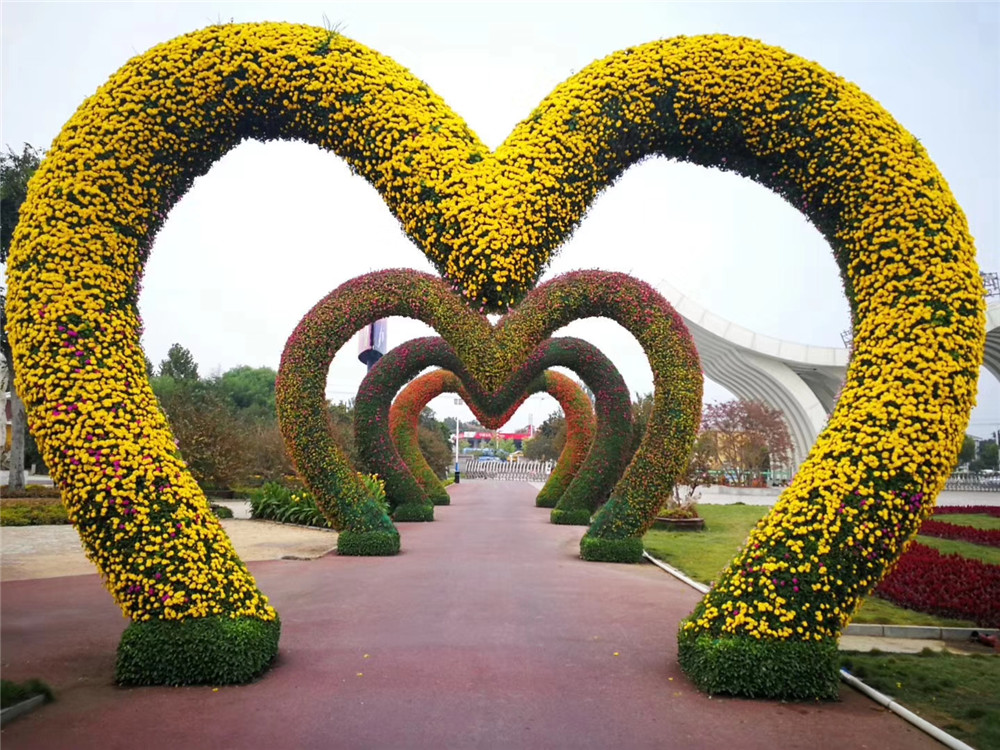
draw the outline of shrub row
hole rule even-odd
[[[65,524],[70,523],[66,510],[59,500],[44,502],[4,502],[0,509],[0,525],[8,526],[52,525]]]
[[[51,688],[45,683],[35,678],[22,683],[18,683],[8,680],[0,680],[0,708],[5,709],[38,695],[45,696],[45,702],[51,702],[54,698]]]
[[[2,488],[3,492],[1,496],[5,499],[19,499],[24,498],[28,499],[45,498],[61,498],[61,492],[58,487],[47,485],[26,485],[23,489],[17,493],[13,493],[8,485]]]
[[[331,524],[317,504],[315,499],[309,491],[299,488],[292,488],[277,482],[269,482],[259,489],[250,491],[251,516],[255,519],[275,521],[321,528],[331,528]],[[388,510],[385,499],[384,483],[376,477],[359,473],[359,478],[375,499],[384,509]]]
[[[67,511],[61,501],[45,499],[41,501],[11,502],[5,501],[0,508],[0,526],[62,525],[71,523]],[[233,512],[227,507],[211,503],[210,508],[218,518],[223,519],[233,518]]]

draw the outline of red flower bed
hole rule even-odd
[[[879,596],[900,606],[936,615],[974,621],[978,626],[991,628],[1000,627],[1000,567],[957,555],[943,555],[932,548],[914,542],[900,559],[894,570],[884,579],[875,592]]]
[[[965,514],[981,514],[996,517],[1000,517],[1000,506],[952,506],[942,507],[940,506],[935,508],[934,515],[937,516],[942,515]]]
[[[939,521],[927,520],[921,526],[918,534],[938,538],[959,540],[987,546],[1000,547],[1000,530],[987,530],[956,524]]]

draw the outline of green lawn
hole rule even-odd
[[[711,583],[741,549],[751,529],[757,521],[769,512],[770,508],[765,506],[729,505],[711,505],[703,504],[698,506],[699,513],[705,520],[705,531],[674,531],[650,530],[643,538],[644,547],[651,555],[680,569],[693,578],[703,583]]]
[[[1000,655],[983,655],[963,656],[928,650],[918,655],[844,653],[841,657],[842,666],[867,684],[892,698],[932,723],[979,750],[1000,750]]]
[[[958,540],[943,539],[918,535],[918,541],[926,546],[933,547],[943,554],[958,554],[964,557],[980,560],[989,564],[1000,565],[1000,548],[984,546]]]
[[[1000,530],[1000,517],[995,517],[986,515],[970,514],[938,515],[933,519],[958,525],[970,526],[975,528],[989,530]]]
[[[754,524],[771,509],[764,506],[702,504],[698,506],[699,513],[705,520],[705,530],[700,532],[651,530],[644,537],[644,547],[651,555],[678,568],[697,581],[708,584],[729,564],[741,548]],[[899,625],[925,625],[949,627],[976,627],[972,622],[939,617],[902,608],[874,596],[865,601],[851,621],[859,623],[879,623]],[[965,542],[919,536],[919,541],[944,553],[956,553],[994,564],[1000,564],[1000,548],[986,547]],[[965,518],[1000,520],[984,516],[955,515],[943,517],[953,523]]]

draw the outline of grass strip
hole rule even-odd
[[[958,655],[926,649],[919,654],[886,654],[875,651],[865,654],[851,652],[841,654],[841,666],[875,689],[891,697],[915,713],[961,740],[981,750],[1000,750],[1000,671],[1000,655]]]

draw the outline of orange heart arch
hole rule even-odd
[[[753,40],[721,36],[677,38],[626,49],[592,64],[562,84],[492,154],[438,96],[396,63],[332,31],[288,24],[238,24],[211,27],[162,44],[129,61],[72,115],[30,184],[9,257],[7,318],[18,384],[32,427],[86,547],[133,626],[126,634],[159,631],[151,624],[204,620],[254,629],[260,657],[247,670],[210,666],[161,674],[154,669],[155,638],[136,647],[118,676],[125,681],[245,679],[268,664],[277,645],[276,615],[236,556],[179,456],[145,375],[136,304],[142,270],[154,235],[172,205],[220,156],[244,139],[302,139],[338,153],[380,192],[406,232],[472,305],[495,311],[515,303],[532,285],[598,193],[639,160],[654,154],[734,170],[780,193],[812,221],[831,244],[853,314],[853,355],[840,401],[796,479],[682,632],[682,661],[705,689],[753,695],[782,694],[757,682],[733,683],[732,672],[760,676],[763,661],[818,645],[826,649],[926,515],[955,462],[973,403],[985,339],[985,306],[968,225],[948,186],[916,139],[860,89],[803,58]],[[808,575],[813,595],[789,597],[771,581]],[[221,629],[214,664],[247,641]],[[830,692],[828,681],[800,681],[802,696]]]
[[[430,466],[419,445],[418,432],[421,413],[432,399],[444,393],[456,393],[472,409],[474,402],[457,375],[447,370],[439,369],[415,378],[394,398],[389,413],[389,432],[392,440],[415,481],[434,505],[450,505],[450,496],[441,481]],[[548,479],[536,497],[536,507],[554,507],[584,462],[597,430],[596,417],[590,400],[576,381],[554,370],[547,370],[530,383],[524,394],[525,399],[533,393],[546,393],[556,399],[565,414],[567,431],[565,444]],[[501,428],[517,408],[511,408],[497,420],[487,420],[484,414],[474,412],[476,417],[489,429],[493,424]]]

